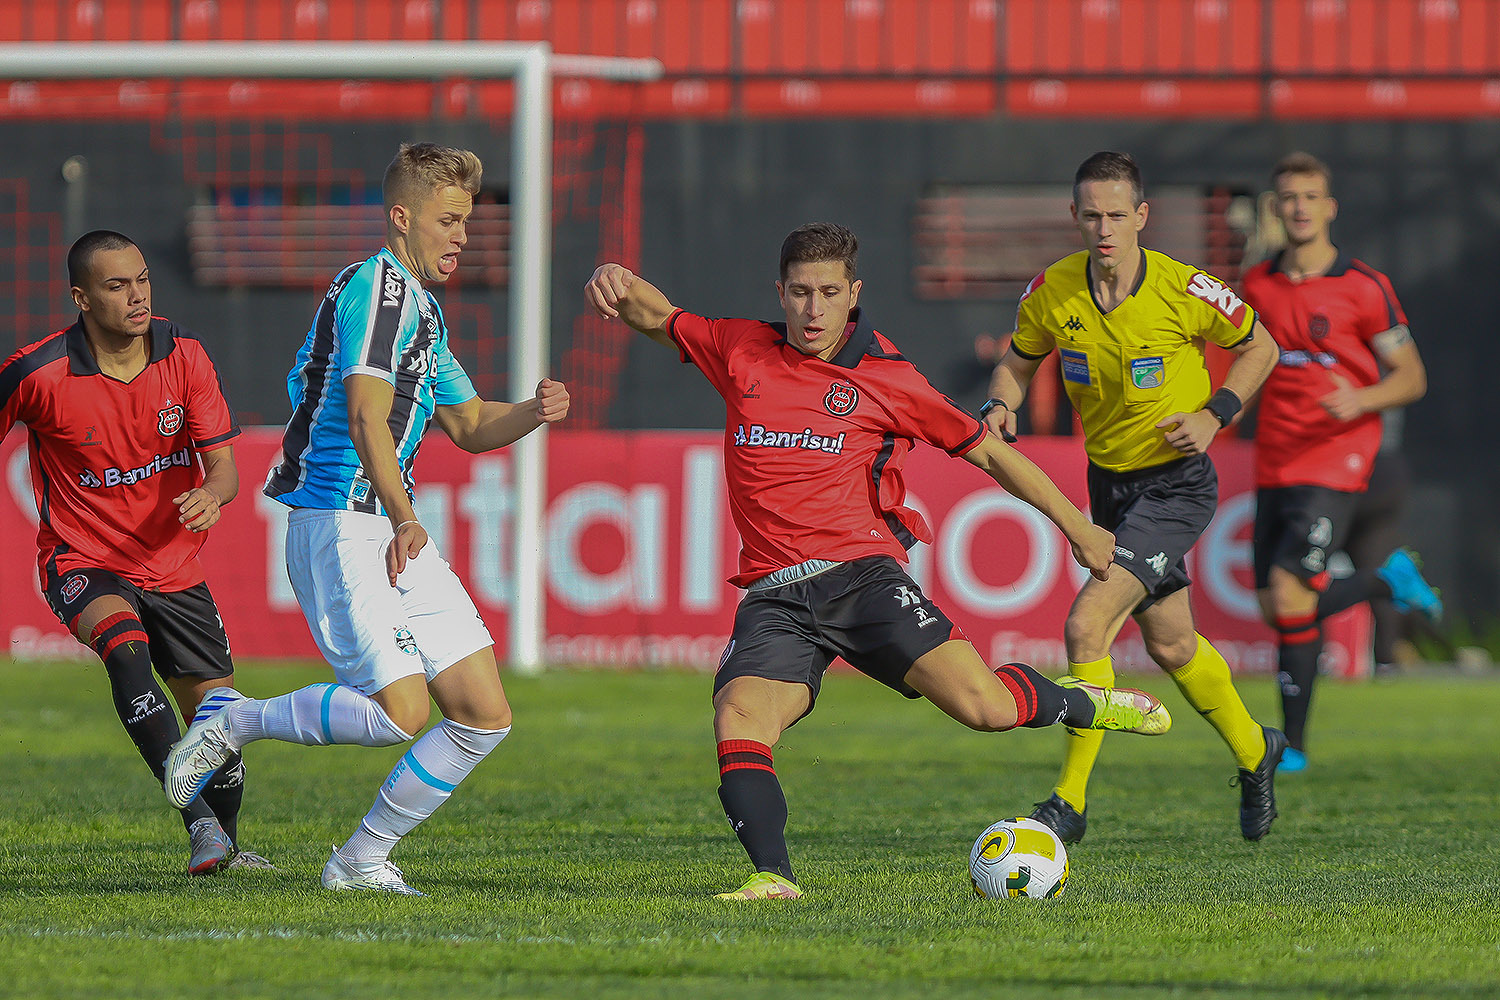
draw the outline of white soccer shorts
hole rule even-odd
[[[429,683],[439,672],[494,642],[465,588],[431,541],[407,563],[393,588],[388,579],[384,556],[394,533],[386,517],[354,511],[296,508],[288,516],[286,556],[290,582],[320,651],[332,666],[338,681],[369,696],[403,677],[424,674]]]

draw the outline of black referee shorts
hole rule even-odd
[[[1327,557],[1343,548],[1361,494],[1312,485],[1294,485],[1258,490],[1253,539],[1254,578],[1257,591],[1268,588],[1271,566],[1277,566],[1306,581],[1317,590],[1325,589]]]
[[[809,712],[816,701],[824,673],[834,658],[840,657],[861,672],[912,699],[922,696],[903,681],[915,660],[946,642],[963,636],[936,604],[929,600],[894,558],[879,555],[840,564],[818,575],[781,586],[747,593],[737,609],[733,632],[720,663],[714,686],[715,694],[734,677],[751,676],[806,684],[810,692]]]
[[[1195,455],[1141,470],[1114,472],[1090,464],[1087,471],[1087,485],[1093,521],[1116,535],[1115,564],[1135,575],[1147,589],[1146,597],[1133,609],[1136,614],[1191,583],[1183,560],[1211,521],[1218,503],[1218,478],[1212,462],[1207,455]]]
[[[58,575],[49,564],[44,575],[44,597],[57,618],[76,636],[76,621],[82,610],[99,597],[111,595],[124,599],[136,613],[146,633],[153,666],[162,678],[186,677],[214,680],[232,675],[233,669],[228,639],[216,605],[205,582],[182,591],[170,592],[144,589],[107,570],[96,568],[77,569]]]

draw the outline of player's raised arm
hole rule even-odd
[[[676,308],[658,288],[619,264],[607,263],[597,268],[584,290],[586,301],[603,317],[620,319],[633,328],[665,346],[675,347],[664,326]]]
[[[542,425],[562,421],[569,411],[570,399],[564,383],[545,377],[539,384],[534,398],[514,403],[482,400],[477,396],[458,404],[437,406],[434,416],[438,424],[456,445],[474,455],[508,446]]]
[[[1115,540],[1113,534],[1089,521],[1061,492],[1049,477],[1028,458],[1011,447],[994,434],[989,434],[975,447],[962,456],[988,474],[1005,490],[1034,507],[1046,516],[1062,531],[1072,547],[1074,558],[1100,580],[1108,579],[1109,567],[1113,561]]]

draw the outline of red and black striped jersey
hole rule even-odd
[[[206,536],[183,527],[173,498],[203,482],[198,453],[224,446],[239,433],[215,366],[196,335],[164,319],[152,317],[149,361],[142,373],[126,383],[101,373],[80,323],[20,350],[0,366],[0,438],[17,422],[27,426],[31,478],[39,519],[39,569],[60,575],[76,568],[104,568],[142,587],[178,592],[205,579],[197,556]]]
[[[1256,432],[1256,482],[1260,489],[1310,484],[1347,492],[1364,490],[1381,437],[1380,414],[1370,413],[1344,423],[1327,414],[1318,401],[1336,388],[1335,373],[1358,387],[1372,385],[1382,377],[1373,341],[1377,334],[1408,322],[1387,277],[1368,265],[1341,253],[1326,274],[1294,282],[1280,269],[1280,256],[1262,262],[1244,275],[1242,290],[1281,349],[1278,363],[1261,389]]]
[[[709,319],[677,309],[665,325],[685,361],[701,369],[726,401],[725,470],[732,515],[742,541],[739,571],[729,581],[740,587],[772,572],[813,559],[841,561],[886,554],[905,562],[907,549],[918,540],[932,542],[932,532],[919,513],[905,506],[906,488],[901,468],[916,439],[959,457],[974,448],[987,433],[983,424],[940,392],[855,310],[842,348],[828,361],[800,352],[787,341],[785,325],[745,319]]]

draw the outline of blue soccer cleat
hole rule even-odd
[[[1412,552],[1404,547],[1393,551],[1376,571],[1376,575],[1390,587],[1394,606],[1402,612],[1418,611],[1434,625],[1442,621],[1443,607],[1438,591],[1426,581]]]
[[[1278,773],[1297,773],[1307,770],[1307,759],[1304,752],[1295,748],[1288,746],[1283,752],[1282,758],[1277,766]]]

